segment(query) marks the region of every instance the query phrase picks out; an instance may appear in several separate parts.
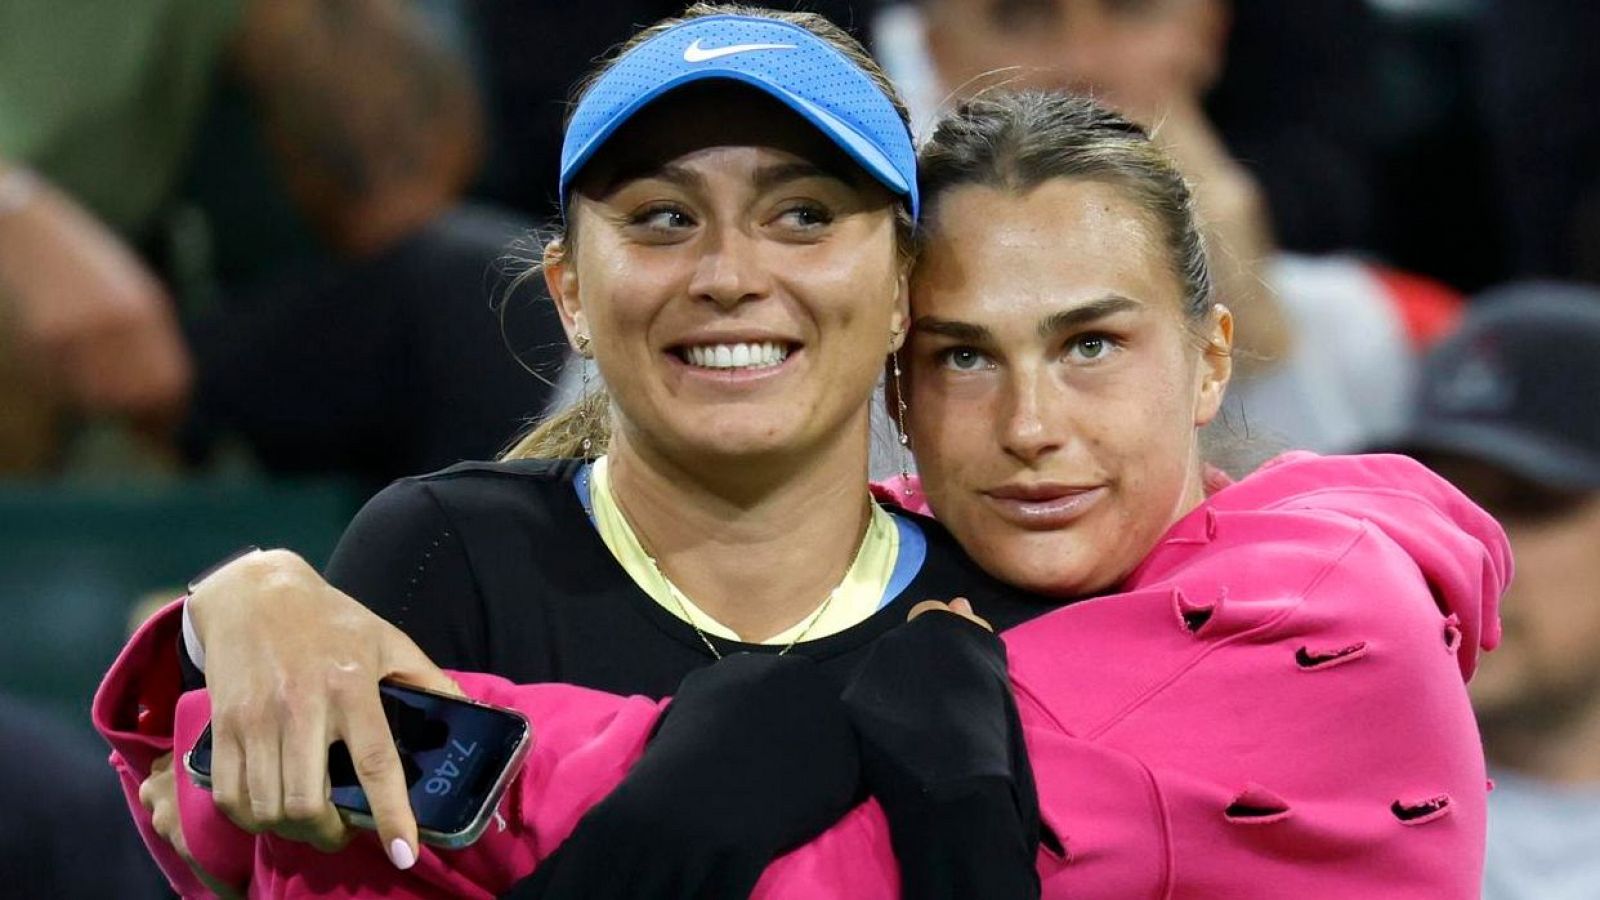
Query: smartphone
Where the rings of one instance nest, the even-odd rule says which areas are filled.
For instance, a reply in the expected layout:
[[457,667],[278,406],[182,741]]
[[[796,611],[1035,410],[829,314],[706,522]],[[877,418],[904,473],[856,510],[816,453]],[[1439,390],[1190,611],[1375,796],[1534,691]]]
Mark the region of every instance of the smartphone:
[[[380,682],[380,697],[404,772],[421,840],[439,847],[458,848],[470,845],[481,835],[529,749],[532,733],[527,719],[517,711],[387,682]],[[348,823],[375,829],[370,806],[358,780],[347,748],[341,740],[330,746],[328,764],[332,802]],[[209,723],[193,748],[185,756],[185,766],[196,784],[210,790],[212,765],[212,731]]]

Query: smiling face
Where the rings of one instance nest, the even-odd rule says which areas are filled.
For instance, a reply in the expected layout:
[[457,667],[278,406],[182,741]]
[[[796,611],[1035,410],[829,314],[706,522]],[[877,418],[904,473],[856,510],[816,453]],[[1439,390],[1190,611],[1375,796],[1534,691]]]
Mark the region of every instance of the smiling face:
[[859,443],[864,466],[867,404],[895,332],[904,330],[907,274],[897,247],[895,199],[818,132],[775,102],[746,88],[718,85],[686,89],[637,114],[584,173],[569,218],[575,232],[559,257],[547,257],[546,278],[570,335],[586,334],[613,398],[616,443],[687,465],[798,457],[840,440]]
[[931,506],[971,555],[989,572],[1018,586],[1061,597],[1112,588],[1132,570],[1169,526],[1203,498],[1196,430],[1216,415],[1230,370],[1227,355],[1202,349],[1197,333],[1225,348],[1231,340],[1231,319],[1221,306],[1195,324],[1183,312],[1183,289],[1153,225],[1116,187],[1097,181],[1055,178],[1021,195],[984,186],[955,187],[937,201],[927,246],[913,277],[907,426]]

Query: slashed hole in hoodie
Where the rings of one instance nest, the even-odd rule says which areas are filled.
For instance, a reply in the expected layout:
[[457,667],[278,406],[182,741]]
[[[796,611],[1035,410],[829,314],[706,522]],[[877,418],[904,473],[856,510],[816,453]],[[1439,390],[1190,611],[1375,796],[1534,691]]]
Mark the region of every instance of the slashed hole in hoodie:
[[1216,603],[1191,600],[1182,591],[1173,590],[1173,601],[1181,625],[1191,634],[1198,634],[1212,618],[1216,609]]
[[1342,647],[1332,648],[1313,648],[1304,645],[1297,649],[1295,655],[1296,664],[1302,671],[1315,671],[1329,668],[1358,659],[1365,655],[1368,649],[1366,641],[1359,641]]
[[1449,814],[1451,806],[1451,798],[1447,795],[1441,794],[1426,799],[1414,801],[1396,800],[1391,805],[1391,811],[1403,825],[1416,825],[1435,820]]
[[1047,823],[1041,822],[1040,833],[1040,846],[1048,853],[1063,863],[1070,863],[1072,859],[1068,842],[1061,838],[1053,828]]
[[1223,812],[1228,821],[1238,824],[1266,824],[1283,820],[1291,814],[1291,808],[1287,801],[1275,793],[1259,785],[1250,784],[1234,798]]
[[1455,654],[1459,649],[1462,642],[1462,631],[1457,617],[1453,615],[1444,622],[1443,637],[1447,651],[1451,654]]

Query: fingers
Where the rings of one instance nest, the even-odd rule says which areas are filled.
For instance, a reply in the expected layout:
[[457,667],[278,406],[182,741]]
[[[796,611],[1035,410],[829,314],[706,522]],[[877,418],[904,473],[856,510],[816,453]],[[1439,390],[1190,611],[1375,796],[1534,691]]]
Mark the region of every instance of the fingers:
[[349,829],[329,798],[328,752],[330,743],[326,726],[326,712],[321,706],[291,721],[286,729],[282,751],[282,821],[274,830],[282,836],[309,843],[328,853],[343,847],[350,839]]
[[244,737],[245,757],[245,781],[248,792],[248,804],[251,816],[260,826],[271,829],[282,821],[281,747],[278,729],[254,729]]
[[992,624],[982,617],[976,614],[967,598],[956,598],[948,604],[939,601],[929,600],[916,604],[908,614],[907,621],[911,621],[930,611],[939,611],[956,614],[977,624],[989,631],[994,632]]
[[405,633],[390,626],[382,640],[382,648],[386,677],[405,684],[463,699],[467,696],[457,683],[427,657]]
[[404,772],[377,691],[369,688],[359,696],[344,694],[345,702],[339,705],[343,718],[342,738],[348,747],[356,775],[365,793],[382,845],[397,868],[408,869],[416,862],[418,847],[417,828],[411,806]]
[[226,729],[221,721],[213,720],[212,790],[214,803],[238,827],[251,833],[259,833],[262,829],[252,813],[246,774],[245,755],[231,729]]
[[182,831],[177,802],[177,785],[172,767],[173,757],[169,752],[153,761],[150,776],[141,783],[139,790],[139,798],[142,807],[151,814],[152,825],[157,834],[171,845],[186,860],[190,859]]

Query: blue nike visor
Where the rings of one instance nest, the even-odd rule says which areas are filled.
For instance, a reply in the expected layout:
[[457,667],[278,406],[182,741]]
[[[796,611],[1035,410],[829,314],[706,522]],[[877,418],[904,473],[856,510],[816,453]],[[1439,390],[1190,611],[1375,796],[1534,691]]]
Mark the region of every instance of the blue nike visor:
[[609,138],[638,111],[673,90],[695,82],[718,79],[747,84],[775,98],[825,134],[852,159],[905,202],[914,220],[919,212],[915,151],[909,131],[894,106],[867,74],[836,49],[798,25],[778,20],[734,15],[714,15],[680,23],[625,53],[583,96],[572,115],[563,141],[559,188],[563,214],[573,181]]

